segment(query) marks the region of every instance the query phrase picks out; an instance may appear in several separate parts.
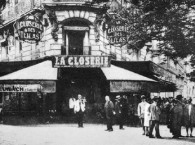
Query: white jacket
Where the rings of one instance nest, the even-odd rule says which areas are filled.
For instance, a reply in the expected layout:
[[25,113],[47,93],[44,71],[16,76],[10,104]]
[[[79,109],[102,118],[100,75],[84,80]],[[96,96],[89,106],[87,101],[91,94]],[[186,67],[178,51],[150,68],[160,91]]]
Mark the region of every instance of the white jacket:
[[74,109],[75,103],[75,98],[70,98],[69,101],[69,107],[70,109]]
[[85,110],[85,103],[80,100],[76,100],[74,106],[74,111],[75,113],[80,111],[80,109],[83,113]]

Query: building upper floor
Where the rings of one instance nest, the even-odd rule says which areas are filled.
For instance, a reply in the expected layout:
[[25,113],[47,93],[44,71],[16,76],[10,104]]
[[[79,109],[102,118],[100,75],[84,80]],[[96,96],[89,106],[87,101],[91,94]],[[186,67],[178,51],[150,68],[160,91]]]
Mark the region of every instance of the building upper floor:
[[[152,41],[150,50],[146,47],[139,50],[130,49],[125,45],[110,45],[108,38],[107,31],[102,28],[103,23],[97,23],[105,11],[104,6],[93,7],[86,5],[92,0],[75,0],[74,2],[71,0],[9,0],[9,2],[2,13],[2,18],[5,20],[0,29],[0,61],[19,61],[34,60],[50,56],[61,55],[110,55],[114,60],[131,61],[151,61],[164,68],[170,72],[184,78],[186,73],[185,68],[182,62],[176,63],[169,58],[163,55],[155,55],[155,50],[158,50],[157,41]],[[22,28],[28,24],[32,26],[31,22],[36,19],[36,24],[41,24],[39,32],[37,29]],[[30,40],[37,37],[39,41],[31,42],[23,41],[26,39]]]

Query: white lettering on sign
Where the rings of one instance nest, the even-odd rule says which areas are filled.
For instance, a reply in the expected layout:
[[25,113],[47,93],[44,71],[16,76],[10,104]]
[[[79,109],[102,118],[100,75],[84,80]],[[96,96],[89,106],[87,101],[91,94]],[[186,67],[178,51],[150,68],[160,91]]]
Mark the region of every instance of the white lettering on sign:
[[107,33],[107,37],[109,41],[110,44],[125,44],[127,42],[128,36],[129,27],[127,25],[123,20],[117,19],[115,20],[114,20],[110,23],[108,24]]
[[[92,0],[52,0],[52,2],[61,3],[79,3],[92,2]],[[51,0],[44,0],[43,4],[44,3],[51,3]]]
[[133,92],[148,91],[152,91],[157,90],[157,88],[158,86],[151,84],[153,83],[147,82],[141,82],[125,81],[111,81],[110,84],[110,92]]
[[41,85],[39,84],[0,84],[0,92],[37,92],[38,89],[41,89]]
[[66,55],[61,55],[63,56],[55,56],[54,59],[53,63],[53,67],[109,67],[110,65],[110,57],[108,56],[87,56],[79,55],[75,56],[71,55],[70,56]]
[[16,22],[16,28],[19,35],[20,40],[27,41],[25,42],[30,42],[32,43],[40,41],[42,37],[43,30],[43,26],[41,22],[37,18],[33,16],[28,16],[30,17],[27,17],[23,20]]
[[64,26],[64,30],[71,30],[84,31],[88,31],[89,29],[89,27],[84,27],[70,26]]

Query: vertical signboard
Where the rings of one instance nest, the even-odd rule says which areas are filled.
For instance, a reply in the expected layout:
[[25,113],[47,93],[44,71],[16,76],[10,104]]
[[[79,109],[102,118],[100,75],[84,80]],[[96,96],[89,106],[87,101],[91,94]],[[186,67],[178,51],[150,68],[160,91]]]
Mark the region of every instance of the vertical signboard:
[[113,16],[113,18],[107,25],[107,39],[108,39],[110,44],[113,45],[119,44],[123,45],[127,43],[128,39],[128,32],[129,28],[126,23],[125,21],[120,19],[115,16]]

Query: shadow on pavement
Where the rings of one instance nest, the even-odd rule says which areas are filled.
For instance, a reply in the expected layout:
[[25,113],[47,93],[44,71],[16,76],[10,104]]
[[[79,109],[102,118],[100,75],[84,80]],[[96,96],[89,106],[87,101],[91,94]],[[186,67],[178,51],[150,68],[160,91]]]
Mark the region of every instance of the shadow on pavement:
[[171,140],[175,140],[182,141],[191,142],[195,143],[195,137],[182,137],[177,139],[170,137],[163,137],[163,139]]

